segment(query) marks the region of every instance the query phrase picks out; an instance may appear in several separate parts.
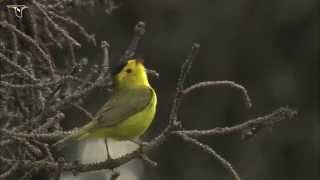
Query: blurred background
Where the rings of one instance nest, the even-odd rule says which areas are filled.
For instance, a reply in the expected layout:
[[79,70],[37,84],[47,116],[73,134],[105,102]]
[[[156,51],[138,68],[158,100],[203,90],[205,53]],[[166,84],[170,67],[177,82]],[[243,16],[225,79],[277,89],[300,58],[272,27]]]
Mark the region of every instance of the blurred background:
[[[219,126],[230,126],[270,112],[282,106],[293,108],[299,111],[298,117],[292,121],[286,121],[260,133],[255,137],[247,141],[241,141],[239,136],[202,138],[201,141],[208,144],[230,161],[243,179],[251,180],[256,179],[263,180],[278,179],[299,180],[304,179],[319,180],[320,145],[319,128],[319,86],[318,82],[319,68],[319,1],[313,0],[254,0],[227,0],[171,0],[167,1],[149,0],[139,1],[116,1],[117,8],[110,15],[105,12],[106,7],[82,8],[73,10],[70,14],[82,24],[90,32],[95,34],[98,41],[107,40],[111,46],[112,65],[116,64],[131,39],[134,25],[139,21],[146,21],[147,29],[136,55],[145,59],[146,66],[160,73],[160,79],[152,79],[151,83],[157,89],[159,100],[158,112],[154,122],[143,139],[148,140],[158,134],[166,126],[180,66],[190,51],[193,41],[201,44],[200,52],[188,77],[187,85],[206,80],[229,80],[234,81],[246,87],[253,102],[253,109],[246,109],[239,93],[233,89],[221,88],[199,90],[186,98],[183,102],[179,115],[186,129],[207,129]],[[160,165],[155,168],[144,165],[138,179],[169,180],[193,180],[197,178],[203,180],[215,179],[226,180],[232,179],[229,173],[214,159],[200,150],[177,139],[172,139],[148,155]],[[77,51],[77,58],[88,57],[90,64],[100,63],[102,54],[98,47],[85,46]],[[85,107],[94,113],[108,98],[103,91],[99,90],[88,98]],[[81,116],[74,114],[72,119],[85,120]]]

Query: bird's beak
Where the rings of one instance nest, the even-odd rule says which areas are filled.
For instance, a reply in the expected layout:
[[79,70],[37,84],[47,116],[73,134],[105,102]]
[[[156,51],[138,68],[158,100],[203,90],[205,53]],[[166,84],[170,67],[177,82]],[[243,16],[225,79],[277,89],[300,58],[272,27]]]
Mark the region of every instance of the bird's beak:
[[147,74],[153,76],[151,77],[156,77],[154,78],[159,79],[159,75],[160,77],[159,73],[154,70],[146,69]]

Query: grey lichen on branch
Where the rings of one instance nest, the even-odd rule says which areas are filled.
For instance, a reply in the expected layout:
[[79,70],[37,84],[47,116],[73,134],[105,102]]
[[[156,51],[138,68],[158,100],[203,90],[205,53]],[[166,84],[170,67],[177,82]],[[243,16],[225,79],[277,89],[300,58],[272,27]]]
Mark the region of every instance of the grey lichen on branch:
[[[160,134],[141,146],[136,150],[115,159],[86,164],[62,161],[51,144],[61,140],[73,131],[63,131],[61,124],[65,119],[65,108],[75,108],[91,119],[92,115],[80,101],[85,98],[96,88],[109,88],[112,80],[110,73],[109,44],[103,40],[101,48],[105,57],[99,65],[89,68],[77,58],[74,49],[80,44],[65,26],[63,26],[58,22],[76,27],[85,39],[95,44],[94,36],[87,33],[85,29],[74,20],[67,16],[58,14],[61,9],[56,3],[50,4],[40,4],[46,2],[34,0],[30,4],[34,10],[30,15],[30,22],[33,30],[30,34],[22,30],[18,26],[11,24],[12,20],[0,17],[0,33],[0,40],[11,40],[13,48],[0,48],[0,117],[1,121],[0,128],[0,180],[13,175],[26,179],[31,179],[33,175],[42,170],[49,172],[55,172],[55,178],[63,171],[69,171],[77,173],[116,168],[138,157],[151,166],[156,166],[157,162],[150,159],[147,154],[157,148],[173,136],[178,136],[185,142],[194,145],[208,154],[220,163],[234,179],[240,180],[240,175],[236,172],[236,168],[210,146],[199,141],[200,137],[207,137],[233,135],[240,135],[244,140],[252,137],[265,128],[286,120],[294,119],[297,112],[288,108],[281,108],[264,116],[259,117],[228,127],[215,127],[203,130],[185,129],[179,116],[179,111],[185,97],[202,88],[224,87],[236,89],[240,92],[246,106],[251,108],[252,104],[247,91],[243,86],[231,81],[209,81],[196,83],[186,87],[185,83],[197,54],[199,53],[200,45],[195,43],[186,59],[181,67],[167,125]],[[66,73],[59,73],[54,65],[55,57],[49,53],[52,46],[56,48],[67,47],[71,62],[70,67],[66,67]],[[134,29],[134,34],[125,52],[119,61],[123,61],[134,56],[137,47],[145,31],[146,23],[138,22]],[[88,75],[84,78],[79,75],[82,68],[90,69]],[[42,36],[43,40],[39,41],[39,29],[46,33]],[[20,61],[25,60],[31,63],[28,67]],[[150,74],[158,75],[156,71],[148,70]],[[19,46],[23,43],[31,46]],[[60,32],[54,34],[53,30]],[[21,174],[17,175],[18,169]],[[11,35],[2,36],[7,33]]]

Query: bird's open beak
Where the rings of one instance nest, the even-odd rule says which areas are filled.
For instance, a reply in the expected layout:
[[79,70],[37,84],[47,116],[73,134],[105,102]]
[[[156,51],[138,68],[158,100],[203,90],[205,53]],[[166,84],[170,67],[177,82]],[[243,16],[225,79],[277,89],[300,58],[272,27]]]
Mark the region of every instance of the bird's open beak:
[[[145,68],[147,74],[151,76],[157,78],[155,79],[159,79],[159,75],[160,77],[159,73],[158,73],[154,70],[149,69]],[[139,63],[143,65],[144,63],[144,59],[140,58],[137,58],[136,61],[136,63]]]
[[151,77],[156,77],[154,78],[159,79],[159,75],[160,77],[159,73],[154,70],[146,69],[147,74],[153,76]]

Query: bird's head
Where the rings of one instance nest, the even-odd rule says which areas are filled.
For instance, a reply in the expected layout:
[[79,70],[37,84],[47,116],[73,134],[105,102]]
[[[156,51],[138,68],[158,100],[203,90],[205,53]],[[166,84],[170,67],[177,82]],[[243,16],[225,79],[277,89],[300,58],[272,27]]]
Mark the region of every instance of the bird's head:
[[149,84],[146,69],[143,64],[143,61],[138,59],[131,59],[122,64],[113,72],[115,80],[115,86],[119,88],[126,87],[126,88],[130,87],[145,86],[149,86]]

